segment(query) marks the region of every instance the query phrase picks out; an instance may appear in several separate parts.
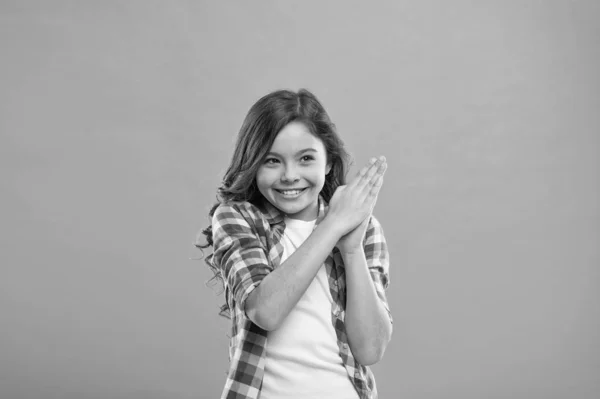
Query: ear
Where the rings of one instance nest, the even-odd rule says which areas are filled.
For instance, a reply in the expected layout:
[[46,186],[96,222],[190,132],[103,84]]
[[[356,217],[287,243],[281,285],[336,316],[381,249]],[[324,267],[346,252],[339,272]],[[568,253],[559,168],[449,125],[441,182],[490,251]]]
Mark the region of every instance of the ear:
[[328,163],[326,167],[326,175],[328,175],[331,171],[332,167],[331,163]]

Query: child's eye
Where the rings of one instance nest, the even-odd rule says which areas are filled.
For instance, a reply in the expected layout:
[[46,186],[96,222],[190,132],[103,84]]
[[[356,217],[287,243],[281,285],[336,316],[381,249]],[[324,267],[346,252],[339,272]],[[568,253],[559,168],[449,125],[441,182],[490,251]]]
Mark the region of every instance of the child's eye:
[[314,157],[309,155],[306,155],[302,157],[301,160],[310,161],[310,160],[314,160]]
[[275,158],[268,158],[265,160],[265,164],[273,164],[279,161]]

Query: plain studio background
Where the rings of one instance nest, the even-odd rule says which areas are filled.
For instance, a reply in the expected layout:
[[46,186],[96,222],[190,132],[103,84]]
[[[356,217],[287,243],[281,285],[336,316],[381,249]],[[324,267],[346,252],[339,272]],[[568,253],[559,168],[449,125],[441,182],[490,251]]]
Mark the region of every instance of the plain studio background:
[[387,155],[389,167],[375,213],[382,222],[390,245],[392,282],[387,294],[395,317],[394,334],[384,359],[374,369],[382,398],[551,398],[592,399],[600,396],[599,194],[600,56],[599,3],[592,1],[529,1],[439,2],[301,2],[7,1],[0,2],[0,104],[2,205],[1,209],[0,396],[4,399],[217,398],[225,382],[228,322],[216,314],[224,296],[204,284],[212,275],[191,245],[198,230],[208,224],[207,214],[232,153],[234,138],[250,105],[264,94],[278,88],[309,88],[323,101],[355,161],[352,173],[372,155]]

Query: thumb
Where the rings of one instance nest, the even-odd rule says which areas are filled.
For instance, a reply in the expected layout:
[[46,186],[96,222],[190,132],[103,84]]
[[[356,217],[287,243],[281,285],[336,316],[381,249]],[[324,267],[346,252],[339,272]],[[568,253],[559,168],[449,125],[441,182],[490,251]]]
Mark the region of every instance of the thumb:
[[332,197],[338,195],[338,196],[346,189],[346,185],[341,185],[337,187]]
[[334,204],[337,200],[337,199],[342,193],[345,190],[346,186],[347,185],[341,185],[337,187],[332,196],[329,202],[330,202],[330,205]]

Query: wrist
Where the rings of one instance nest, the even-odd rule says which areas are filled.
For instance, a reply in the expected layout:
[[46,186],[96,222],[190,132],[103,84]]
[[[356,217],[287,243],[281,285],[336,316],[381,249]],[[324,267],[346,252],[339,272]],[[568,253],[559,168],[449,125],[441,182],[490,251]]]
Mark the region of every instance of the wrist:
[[323,219],[320,224],[324,228],[338,240],[343,236],[346,232],[341,229],[340,223],[335,219],[338,219],[328,214]]
[[365,255],[364,248],[361,244],[357,246],[349,248],[339,247],[338,248],[343,259],[345,260],[357,257],[364,257]]

